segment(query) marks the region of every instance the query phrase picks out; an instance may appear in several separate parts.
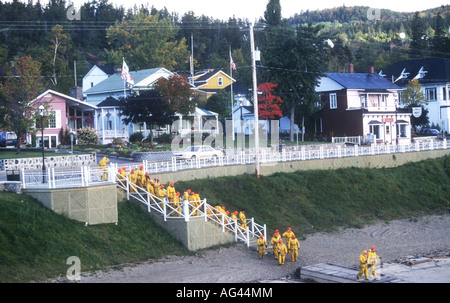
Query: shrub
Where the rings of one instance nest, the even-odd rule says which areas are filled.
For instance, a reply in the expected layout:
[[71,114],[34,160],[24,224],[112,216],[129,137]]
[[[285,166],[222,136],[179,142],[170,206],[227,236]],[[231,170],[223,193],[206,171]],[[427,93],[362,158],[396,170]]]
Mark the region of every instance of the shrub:
[[98,144],[99,140],[98,134],[96,133],[95,129],[87,127],[88,128],[84,128],[78,131],[77,134],[78,143],[82,145],[93,145]]
[[139,132],[137,132],[133,133],[129,138],[129,141],[132,143],[138,143],[142,141],[143,139],[143,134]]

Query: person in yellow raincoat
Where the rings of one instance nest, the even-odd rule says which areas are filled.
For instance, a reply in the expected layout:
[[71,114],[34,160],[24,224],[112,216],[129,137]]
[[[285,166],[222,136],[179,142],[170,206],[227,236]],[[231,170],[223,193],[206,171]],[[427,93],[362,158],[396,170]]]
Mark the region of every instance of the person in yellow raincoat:
[[127,176],[126,172],[126,168],[124,167],[123,167],[120,173],[121,173],[122,177],[122,180],[126,180]]
[[276,231],[273,236],[271,240],[271,244],[273,247],[273,251],[275,259],[278,259],[278,251],[279,241],[281,240],[281,236],[279,235],[278,231]]
[[298,257],[298,252],[300,248],[300,244],[298,240],[294,234],[293,234],[290,241],[290,248],[291,258],[292,262],[293,262],[297,261]]
[[174,183],[172,181],[167,188],[167,194],[169,201],[170,202],[174,202],[175,194],[176,196],[176,191],[174,187]]
[[370,277],[371,273],[374,277],[374,279],[378,280],[379,279],[375,271],[375,267],[377,263],[377,259],[381,258],[376,254],[374,246],[373,245],[368,253],[367,259],[368,269],[368,273]]
[[124,179],[122,173],[122,169],[118,169],[117,176],[116,174],[117,180],[118,180],[122,182],[124,181]]
[[195,208],[198,207],[196,194],[192,191],[191,192],[188,199],[190,205],[191,213],[193,216],[197,216],[199,215],[199,211]]
[[166,197],[167,194],[166,191],[164,187],[164,185],[160,185],[158,188],[158,192],[157,196],[162,200]]
[[182,217],[182,210],[180,200],[180,193],[178,192],[176,192],[172,202],[173,204],[173,208],[175,209],[178,216],[178,217]]
[[101,180],[103,181],[107,181],[108,179],[107,164],[109,161],[109,159],[105,157],[103,157],[102,160],[99,161],[98,165],[99,169],[102,169],[103,171],[103,175],[102,173]]
[[136,192],[136,186],[135,188],[136,180],[136,176],[135,171],[133,168],[130,173],[128,175],[128,180],[130,184],[129,185],[129,190],[131,193]]
[[155,195],[155,190],[153,184],[153,180],[147,175],[148,178],[146,182],[146,191],[152,195]]
[[263,259],[264,256],[266,251],[267,244],[266,240],[263,235],[260,235],[260,237],[257,242],[258,248],[259,258],[262,259]]
[[365,280],[369,280],[368,276],[367,259],[367,252],[365,249],[359,257],[360,265],[360,271],[357,275],[357,279],[360,279],[364,273],[365,279]]
[[242,228],[246,230],[247,228],[246,220],[245,211],[243,208],[239,214],[239,218],[240,222],[239,222]]
[[290,242],[292,238],[292,234],[293,236],[294,234],[289,226],[288,229],[284,234],[283,232],[283,237],[285,237],[286,244],[289,254],[290,252]]
[[189,189],[183,193],[183,200],[189,201],[189,197],[191,192],[191,190]]
[[137,168],[136,175],[136,185],[139,187],[143,187],[144,176],[143,167],[144,166],[140,166],[138,170]]
[[278,255],[279,264],[282,265],[283,265],[285,261],[285,257],[288,252],[286,245],[282,242],[284,241],[282,240],[279,241],[278,250],[279,254]]

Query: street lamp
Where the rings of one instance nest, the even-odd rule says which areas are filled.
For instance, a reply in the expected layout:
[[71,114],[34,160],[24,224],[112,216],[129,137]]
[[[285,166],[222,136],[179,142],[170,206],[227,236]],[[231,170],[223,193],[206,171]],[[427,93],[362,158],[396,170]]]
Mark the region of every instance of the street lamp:
[[42,105],[40,105],[38,109],[39,109],[39,114],[41,117],[41,125],[42,137],[41,141],[42,157],[42,183],[45,183],[45,175],[46,169],[45,164],[44,145],[44,117],[45,117],[47,113],[44,106]]

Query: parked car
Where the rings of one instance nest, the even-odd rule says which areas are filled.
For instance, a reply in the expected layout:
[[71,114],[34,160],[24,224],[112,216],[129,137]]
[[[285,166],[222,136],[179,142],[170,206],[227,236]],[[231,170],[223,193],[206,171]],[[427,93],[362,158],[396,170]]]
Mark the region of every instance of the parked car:
[[422,135],[431,136],[436,136],[438,138],[442,138],[444,137],[443,133],[440,132],[436,129],[424,128],[421,133]]
[[210,146],[191,146],[182,151],[174,153],[173,156],[178,159],[186,159],[207,158],[215,158],[224,155],[222,151],[215,149]]
[[0,132],[0,147],[7,147],[12,148],[16,146],[17,144],[17,136],[15,133],[11,132]]

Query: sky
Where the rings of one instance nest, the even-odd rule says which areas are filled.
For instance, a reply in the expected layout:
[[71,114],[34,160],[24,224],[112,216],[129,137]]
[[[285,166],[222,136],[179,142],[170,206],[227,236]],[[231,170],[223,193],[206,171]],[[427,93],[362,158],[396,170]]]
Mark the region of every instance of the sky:
[[[108,2],[118,7],[122,6],[127,9],[137,5],[146,4],[150,7],[154,6],[158,10],[166,7],[170,13],[177,12],[181,16],[189,11],[193,11],[197,17],[203,15],[222,20],[227,20],[231,17],[235,16],[236,18],[247,19],[251,22],[263,16],[269,0],[227,0],[223,1],[207,0],[137,0],[133,1],[121,0],[109,0]],[[401,12],[411,12],[423,10],[448,4],[448,0],[427,0],[423,1],[403,0],[336,0],[280,0],[282,15],[284,19],[302,11],[339,7],[343,5],[348,7],[355,6],[367,6],[374,9],[379,8],[388,9]],[[76,8],[89,1],[87,0],[66,0],[73,2]],[[46,2],[41,0],[42,3]]]

